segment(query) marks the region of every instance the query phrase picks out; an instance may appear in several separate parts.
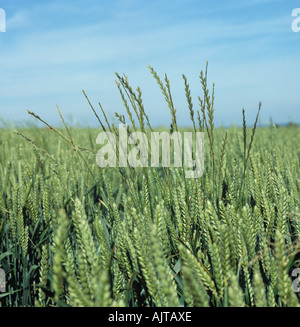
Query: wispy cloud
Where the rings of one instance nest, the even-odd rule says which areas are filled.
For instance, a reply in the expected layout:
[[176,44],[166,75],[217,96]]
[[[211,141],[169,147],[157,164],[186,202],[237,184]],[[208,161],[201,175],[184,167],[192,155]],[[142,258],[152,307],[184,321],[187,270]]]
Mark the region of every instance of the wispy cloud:
[[22,29],[23,28],[29,24],[29,18],[26,12],[24,11],[19,11],[21,12],[17,12],[12,16],[8,16],[8,18],[6,22],[8,30]]

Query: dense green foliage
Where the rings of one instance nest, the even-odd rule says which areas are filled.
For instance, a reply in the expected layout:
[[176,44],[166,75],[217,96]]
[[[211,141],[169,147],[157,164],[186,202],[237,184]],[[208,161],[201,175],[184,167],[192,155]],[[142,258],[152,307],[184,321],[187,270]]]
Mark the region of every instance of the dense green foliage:
[[[246,128],[245,112],[242,116],[243,128],[214,128],[214,93],[208,93],[206,73],[201,72],[200,79],[204,95],[199,100],[200,110],[195,113],[186,77],[184,83],[192,126],[191,130],[205,131],[205,171],[200,179],[185,179],[183,168],[99,168],[96,164],[95,154],[99,148],[95,141],[100,130],[75,128],[55,129],[51,126],[45,129],[34,128],[15,131],[8,129],[0,129],[0,266],[6,273],[6,293],[0,293],[0,305],[5,306],[262,306],[299,306],[298,294],[292,291],[292,270],[299,266],[300,202],[300,130],[297,126],[287,128],[265,127]],[[117,82],[129,119],[128,132],[138,129],[149,132],[152,128],[144,109],[140,89],[135,92],[130,87],[126,76],[117,76]],[[176,114],[167,77],[164,84],[151,67],[150,70],[161,89],[171,113],[171,130],[177,130]],[[116,127],[110,124],[104,115],[105,125],[96,113],[102,128],[118,133]],[[125,124],[125,116],[116,114],[119,121]],[[133,112],[138,120],[138,124],[134,121]]]

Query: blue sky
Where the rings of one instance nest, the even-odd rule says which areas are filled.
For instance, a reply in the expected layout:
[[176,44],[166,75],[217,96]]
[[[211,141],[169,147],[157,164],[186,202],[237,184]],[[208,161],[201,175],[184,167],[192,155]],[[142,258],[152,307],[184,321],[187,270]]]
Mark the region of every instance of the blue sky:
[[68,122],[96,126],[96,120],[82,93],[83,88],[95,106],[100,101],[109,117],[114,121],[114,112],[125,113],[115,82],[115,72],[127,75],[133,88],[141,86],[145,108],[153,125],[170,125],[171,117],[162,95],[147,67],[151,65],[161,77],[168,75],[180,126],[186,126],[190,123],[184,90],[183,73],[188,77],[195,109],[198,108],[197,96],[202,95],[199,74],[208,59],[209,86],[215,81],[215,124],[219,125],[242,124],[242,107],[245,108],[248,125],[254,123],[259,101],[262,101],[261,122],[266,125],[271,117],[276,124],[291,121],[300,122],[299,78],[300,74],[300,33],[292,32],[292,10],[300,6],[299,1],[287,0],[208,1],[194,0],[112,0],[108,1],[84,0],[61,1],[1,0],[0,5],[6,12],[6,33],[0,33],[0,117],[5,121],[25,122],[31,120],[25,109],[35,112],[53,125],[60,121],[56,108],[57,104]]

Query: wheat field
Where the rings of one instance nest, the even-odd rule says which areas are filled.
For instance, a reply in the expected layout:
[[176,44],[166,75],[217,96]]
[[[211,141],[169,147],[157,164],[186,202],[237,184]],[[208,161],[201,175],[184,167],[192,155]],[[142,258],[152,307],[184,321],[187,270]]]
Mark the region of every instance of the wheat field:
[[[14,307],[22,306],[173,307],[282,307],[299,306],[299,295],[293,288],[296,284],[292,271],[299,267],[300,208],[300,128],[296,126],[280,127],[271,124],[267,127],[259,126],[259,114],[263,107],[259,103],[256,122],[246,122],[246,112],[241,110],[241,127],[214,128],[214,86],[207,86],[207,70],[201,72],[199,79],[204,93],[196,100],[192,99],[187,78],[183,75],[188,110],[191,120],[191,129],[179,129],[171,92],[171,84],[166,75],[162,80],[150,66],[150,71],[162,92],[162,98],[166,103],[166,110],[170,110],[171,124],[166,130],[175,131],[200,131],[205,133],[205,164],[203,177],[195,179],[185,179],[184,168],[169,167],[147,168],[101,168],[96,165],[97,145],[95,141],[98,133],[104,129],[118,135],[117,127],[109,121],[101,105],[95,108],[83,92],[99,123],[99,129],[67,127],[59,109],[64,128],[54,128],[33,112],[28,113],[45,124],[45,128],[0,128],[0,267],[5,273],[5,292],[0,292],[0,305]],[[131,87],[126,76],[116,75],[116,81],[127,115],[116,114],[117,121],[128,126],[128,132],[139,130],[148,132],[153,130],[142,101],[142,91]]]

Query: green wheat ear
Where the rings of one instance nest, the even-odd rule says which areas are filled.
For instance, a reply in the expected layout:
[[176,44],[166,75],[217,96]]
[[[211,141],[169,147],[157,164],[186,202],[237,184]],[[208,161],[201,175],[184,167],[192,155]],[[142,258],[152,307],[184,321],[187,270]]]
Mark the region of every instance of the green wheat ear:
[[243,134],[244,154],[244,167],[243,171],[242,180],[239,192],[239,199],[241,202],[241,198],[245,182],[246,173],[247,165],[250,155],[251,150],[253,145],[254,137],[256,131],[259,114],[261,110],[261,102],[259,102],[259,107],[257,113],[250,140],[248,147],[248,149],[246,149],[247,137],[246,125],[245,112],[243,108]]
[[64,250],[66,241],[68,236],[68,226],[69,222],[65,212],[62,210],[60,210],[58,218],[58,225],[55,234],[52,249],[54,253],[53,258],[53,287],[55,295],[55,301],[58,305],[63,294],[63,284],[65,277],[65,272],[63,268],[63,264],[65,260],[65,254]]
[[234,307],[245,307],[245,303],[244,296],[243,292],[240,286],[237,278],[233,273],[234,272],[230,272],[229,284],[228,289],[228,298],[229,306]]
[[148,67],[151,73],[155,79],[161,90],[163,95],[164,95],[165,101],[166,101],[170,111],[172,119],[171,130],[175,130],[178,131],[177,121],[176,114],[176,110],[174,107],[174,106],[171,94],[170,83],[166,74],[165,75],[165,87],[164,85],[160,78],[153,68],[149,65]]

